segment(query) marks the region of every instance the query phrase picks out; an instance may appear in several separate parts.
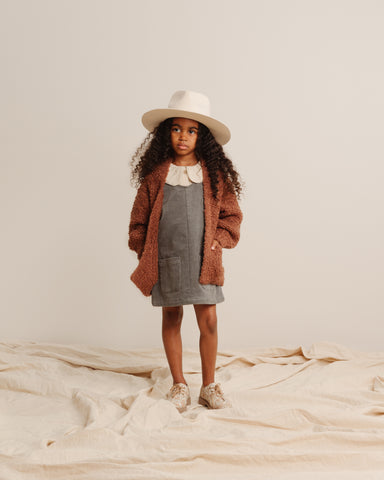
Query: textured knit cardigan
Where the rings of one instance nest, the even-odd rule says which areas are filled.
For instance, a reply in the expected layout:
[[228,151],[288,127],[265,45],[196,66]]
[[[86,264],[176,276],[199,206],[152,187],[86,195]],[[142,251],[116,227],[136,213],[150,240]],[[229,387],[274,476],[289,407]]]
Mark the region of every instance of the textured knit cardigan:
[[[163,189],[172,159],[167,159],[144,178],[138,189],[132,208],[130,221],[128,247],[137,253],[139,264],[130,277],[133,282],[145,296],[150,296],[153,287],[158,280],[158,230],[164,196]],[[219,178],[217,200],[213,198],[208,170],[202,158],[201,162],[203,177],[204,211],[205,228],[202,265],[199,280],[200,284],[209,284],[224,285],[224,270],[222,262],[222,248],[234,248],[238,242],[240,237],[240,227],[243,217],[235,193],[230,191],[224,182],[223,177],[219,173]],[[213,251],[211,248],[214,238],[220,243]]]

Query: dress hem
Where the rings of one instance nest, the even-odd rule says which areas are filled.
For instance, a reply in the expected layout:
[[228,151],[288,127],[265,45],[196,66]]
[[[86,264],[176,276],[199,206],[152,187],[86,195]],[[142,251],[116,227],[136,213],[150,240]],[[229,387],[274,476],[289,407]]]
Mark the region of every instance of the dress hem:
[[225,298],[222,299],[214,302],[205,300],[198,300],[200,299],[192,300],[188,301],[188,300],[176,302],[171,302],[166,304],[160,304],[152,303],[152,306],[156,306],[161,307],[163,306],[168,307],[185,305],[198,304],[216,304],[221,303],[225,301]]

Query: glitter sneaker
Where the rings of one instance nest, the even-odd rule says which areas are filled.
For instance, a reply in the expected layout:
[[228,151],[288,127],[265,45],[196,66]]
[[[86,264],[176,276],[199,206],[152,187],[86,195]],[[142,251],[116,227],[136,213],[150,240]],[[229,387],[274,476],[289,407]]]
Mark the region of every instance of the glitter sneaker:
[[171,388],[168,394],[168,398],[176,407],[180,413],[184,412],[187,408],[187,406],[191,404],[191,400],[189,387],[183,383],[175,383]]
[[220,384],[218,383],[211,383],[205,387],[203,386],[201,387],[199,399],[198,403],[210,409],[218,409],[232,406],[231,405],[230,402],[224,398],[224,394]]

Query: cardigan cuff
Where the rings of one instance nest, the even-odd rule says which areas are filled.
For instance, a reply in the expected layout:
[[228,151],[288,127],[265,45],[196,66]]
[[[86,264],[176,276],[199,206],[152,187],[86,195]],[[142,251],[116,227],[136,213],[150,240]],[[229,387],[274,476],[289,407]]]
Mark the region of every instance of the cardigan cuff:
[[234,248],[238,242],[238,238],[237,240],[226,230],[219,227],[218,227],[215,234],[214,239],[215,239],[219,242],[223,249],[224,248]]

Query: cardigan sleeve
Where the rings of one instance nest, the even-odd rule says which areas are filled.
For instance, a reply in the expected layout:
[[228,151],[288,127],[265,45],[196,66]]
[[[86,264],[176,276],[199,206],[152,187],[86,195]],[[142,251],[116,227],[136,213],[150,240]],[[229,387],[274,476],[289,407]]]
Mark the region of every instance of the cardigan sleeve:
[[138,189],[132,208],[129,227],[129,237],[128,244],[129,248],[136,252],[139,259],[141,258],[144,248],[150,211],[149,194],[148,186],[145,178]]
[[224,185],[224,189],[222,197],[218,222],[216,232],[214,237],[220,244],[224,248],[232,248],[236,246],[240,238],[240,227],[243,217],[237,198],[234,192],[230,191],[228,186]]

